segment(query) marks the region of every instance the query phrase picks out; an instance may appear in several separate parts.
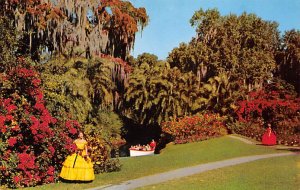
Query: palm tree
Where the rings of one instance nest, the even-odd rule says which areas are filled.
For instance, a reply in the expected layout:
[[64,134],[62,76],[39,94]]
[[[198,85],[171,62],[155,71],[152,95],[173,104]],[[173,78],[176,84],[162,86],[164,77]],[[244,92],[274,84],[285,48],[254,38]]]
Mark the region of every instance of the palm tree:
[[112,78],[112,69],[114,66],[113,64],[105,61],[95,60],[89,68],[88,67],[89,78],[91,82],[94,93],[92,95],[92,102],[101,109],[106,109],[108,108],[112,110],[113,109],[114,97],[115,85]]
[[203,95],[207,100],[206,109],[223,114],[230,112],[230,110],[234,109],[235,100],[239,99],[236,97],[240,97],[244,94],[240,91],[236,91],[237,88],[241,88],[235,82],[231,82],[230,83],[228,75],[224,72],[220,72],[219,75],[212,77],[208,80],[208,83],[203,84]]
[[141,67],[137,67],[131,75],[129,80],[129,84],[126,89],[125,96],[125,101],[127,104],[125,111],[127,111],[127,116],[136,119],[136,121],[142,124],[160,123],[180,116],[191,114],[195,101],[199,94],[199,86],[195,76],[191,73],[183,73],[176,67],[171,69],[167,63],[158,62],[150,67],[148,64],[142,64]]

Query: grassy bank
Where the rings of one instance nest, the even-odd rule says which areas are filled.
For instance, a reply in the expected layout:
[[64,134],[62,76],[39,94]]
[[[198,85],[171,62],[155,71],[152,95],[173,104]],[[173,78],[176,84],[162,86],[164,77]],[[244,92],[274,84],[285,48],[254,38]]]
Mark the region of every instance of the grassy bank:
[[262,146],[257,146],[246,144],[238,140],[227,137],[223,137],[200,142],[180,145],[176,145],[170,144],[158,155],[153,156],[121,158],[122,168],[120,172],[107,173],[96,175],[96,179],[90,183],[60,183],[45,185],[29,189],[43,189],[47,190],[58,189],[71,190],[78,189],[82,189],[116,183],[153,174],[189,166],[232,158],[236,157],[253,155],[262,154],[277,153],[282,151]]

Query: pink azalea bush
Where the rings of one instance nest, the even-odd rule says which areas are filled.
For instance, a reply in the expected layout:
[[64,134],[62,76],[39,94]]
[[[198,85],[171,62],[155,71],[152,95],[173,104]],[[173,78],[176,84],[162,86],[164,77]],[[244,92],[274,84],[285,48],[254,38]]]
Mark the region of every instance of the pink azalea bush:
[[4,72],[0,74],[0,84],[1,88],[0,99],[0,171],[1,178],[0,185],[5,185],[12,188],[19,187],[33,186],[41,184],[54,182],[58,178],[58,174],[61,168],[61,164],[67,155],[75,149],[72,138],[76,135],[79,126],[78,122],[61,118],[59,119],[52,117],[45,105],[43,97],[43,93],[40,87],[41,80],[39,79],[39,75],[24,59],[19,58],[16,65],[8,69]]

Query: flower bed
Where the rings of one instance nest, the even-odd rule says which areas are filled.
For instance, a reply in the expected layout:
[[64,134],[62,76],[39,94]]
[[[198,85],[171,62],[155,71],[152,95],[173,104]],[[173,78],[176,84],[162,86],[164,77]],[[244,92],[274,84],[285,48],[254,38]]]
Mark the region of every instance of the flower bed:
[[171,135],[172,139],[175,144],[181,144],[185,143],[205,140],[223,135],[227,133],[226,128],[224,123],[225,117],[221,117],[217,114],[206,114],[202,115],[197,115],[189,117],[180,118],[175,121],[170,121],[162,123],[162,129],[164,133]]

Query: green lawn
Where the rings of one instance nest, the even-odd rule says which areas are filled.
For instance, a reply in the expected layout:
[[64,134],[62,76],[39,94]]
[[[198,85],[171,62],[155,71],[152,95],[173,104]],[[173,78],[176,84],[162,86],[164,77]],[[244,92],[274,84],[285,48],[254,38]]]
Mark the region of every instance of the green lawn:
[[169,145],[158,155],[141,157],[121,158],[122,168],[120,172],[107,173],[96,175],[96,179],[91,183],[59,183],[35,187],[29,189],[61,189],[68,190],[81,189],[117,183],[123,181],[166,171],[183,167],[191,166],[199,164],[228,159],[230,158],[243,156],[263,154],[283,152],[278,150],[267,147],[250,145],[229,137],[223,137],[200,142],[181,145]]
[[288,156],[265,159],[229,167],[214,170],[191,176],[151,186],[140,188],[138,190],[148,190],[152,189],[159,190],[195,190],[199,189],[212,190],[263,190],[267,189],[278,190],[300,190],[300,155],[297,156]]

